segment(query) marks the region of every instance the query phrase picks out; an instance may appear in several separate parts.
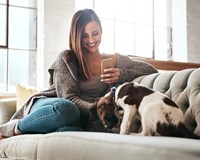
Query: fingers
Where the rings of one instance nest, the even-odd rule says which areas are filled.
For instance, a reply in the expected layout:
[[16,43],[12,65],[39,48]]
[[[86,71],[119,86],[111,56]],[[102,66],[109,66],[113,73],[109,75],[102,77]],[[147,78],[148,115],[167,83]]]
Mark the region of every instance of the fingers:
[[100,104],[98,105],[109,104],[110,103],[111,97],[111,92],[109,92],[103,97],[101,97],[98,103]]
[[109,97],[101,97],[97,103],[97,107],[98,109],[101,105],[105,104],[109,104],[110,103],[110,99],[107,98]]
[[117,68],[108,68],[110,69],[105,69],[104,72],[103,76],[102,74],[101,77],[102,79],[101,80],[102,82],[107,83],[115,83],[119,78],[120,74],[120,70]]

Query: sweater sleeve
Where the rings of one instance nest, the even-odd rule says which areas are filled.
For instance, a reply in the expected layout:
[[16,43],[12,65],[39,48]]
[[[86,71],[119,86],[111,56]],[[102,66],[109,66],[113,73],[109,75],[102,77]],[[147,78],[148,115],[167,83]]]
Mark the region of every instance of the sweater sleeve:
[[90,112],[92,108],[96,107],[96,102],[91,103],[84,100],[79,97],[80,95],[80,93],[78,83],[78,77],[77,68],[76,64],[73,63],[73,61],[66,61],[61,55],[56,61],[54,64],[53,78],[53,82],[56,89],[57,95],[59,97],[65,98],[68,99],[78,106],[80,110],[85,112],[88,113]]
[[155,67],[152,66],[152,65],[145,62],[139,61],[138,60],[136,61],[129,58],[128,56],[117,54],[117,68],[121,69],[119,70],[121,71],[119,80],[116,82],[119,84],[123,83],[127,81],[131,81],[137,77],[144,75],[153,74],[151,73],[156,73],[158,72]]

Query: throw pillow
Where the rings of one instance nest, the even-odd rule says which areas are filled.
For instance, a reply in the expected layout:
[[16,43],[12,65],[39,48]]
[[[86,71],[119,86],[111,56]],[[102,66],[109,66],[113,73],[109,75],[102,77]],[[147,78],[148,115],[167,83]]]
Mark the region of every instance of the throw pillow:
[[26,86],[21,84],[17,84],[16,87],[16,94],[17,102],[16,109],[19,110],[24,104],[28,99],[29,97],[36,93],[40,91],[39,88],[38,88],[31,86]]

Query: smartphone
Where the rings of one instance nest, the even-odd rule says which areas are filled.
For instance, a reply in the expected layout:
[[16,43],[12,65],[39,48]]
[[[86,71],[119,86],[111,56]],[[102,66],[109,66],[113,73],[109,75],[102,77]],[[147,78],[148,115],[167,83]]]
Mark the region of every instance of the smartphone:
[[101,62],[101,73],[103,74],[105,69],[109,68],[113,68],[113,62],[112,58],[105,58],[107,59],[103,59]]

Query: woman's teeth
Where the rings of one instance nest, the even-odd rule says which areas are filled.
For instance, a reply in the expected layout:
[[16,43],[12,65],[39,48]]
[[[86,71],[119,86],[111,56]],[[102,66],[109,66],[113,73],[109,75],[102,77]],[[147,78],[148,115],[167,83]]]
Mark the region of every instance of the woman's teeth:
[[87,44],[89,45],[87,46],[91,47],[95,46],[96,43]]

